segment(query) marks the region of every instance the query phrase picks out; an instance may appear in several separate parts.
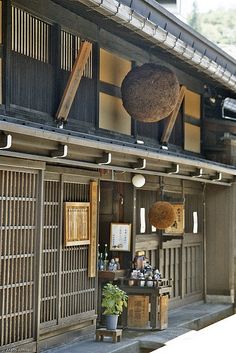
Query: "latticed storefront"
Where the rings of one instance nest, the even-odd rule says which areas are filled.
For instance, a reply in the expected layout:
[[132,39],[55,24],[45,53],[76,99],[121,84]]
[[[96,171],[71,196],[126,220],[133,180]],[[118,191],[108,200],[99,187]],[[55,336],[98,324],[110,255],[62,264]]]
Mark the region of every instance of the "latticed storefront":
[[88,277],[88,259],[89,245],[81,245],[65,247],[62,225],[63,217],[63,205],[64,201],[81,203],[90,201],[90,184],[88,179],[82,181],[77,177],[73,177],[71,181],[64,179],[58,174],[51,173],[43,178],[43,172],[25,170],[4,169],[0,171],[0,260],[0,295],[1,299],[0,312],[0,347],[5,348],[18,343],[23,343],[35,350],[37,338],[42,335],[69,325],[76,325],[80,327],[94,326],[96,302],[94,277]]

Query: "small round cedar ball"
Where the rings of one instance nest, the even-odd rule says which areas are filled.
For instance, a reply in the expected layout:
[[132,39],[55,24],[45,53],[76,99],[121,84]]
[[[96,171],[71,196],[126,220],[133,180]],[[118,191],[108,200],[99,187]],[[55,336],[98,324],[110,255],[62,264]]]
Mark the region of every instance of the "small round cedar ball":
[[158,229],[165,229],[169,227],[174,223],[175,219],[175,214],[173,206],[168,202],[163,201],[159,201],[155,203],[154,203],[150,209],[149,212],[149,223]]
[[161,65],[153,64],[144,64],[141,66],[135,67],[127,74],[122,83],[121,88],[121,92],[123,104],[124,107],[131,117],[143,122],[156,122],[168,116],[173,110],[177,102],[179,95],[179,83],[176,74],[169,68]]

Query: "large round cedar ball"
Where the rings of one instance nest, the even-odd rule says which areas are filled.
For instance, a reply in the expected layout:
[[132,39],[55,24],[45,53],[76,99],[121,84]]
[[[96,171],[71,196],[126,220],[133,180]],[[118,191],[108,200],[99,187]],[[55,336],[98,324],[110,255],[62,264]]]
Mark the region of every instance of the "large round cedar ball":
[[155,203],[154,203],[150,209],[149,212],[149,221],[152,225],[158,229],[165,229],[172,225],[174,223],[175,219],[175,214],[173,206],[168,202],[163,201],[159,201]]
[[156,122],[168,116],[173,110],[177,102],[179,94],[179,83],[176,74],[167,67],[155,64],[145,64],[138,67],[134,67],[126,76],[122,82],[121,89],[122,98],[124,107],[131,117],[143,122]]

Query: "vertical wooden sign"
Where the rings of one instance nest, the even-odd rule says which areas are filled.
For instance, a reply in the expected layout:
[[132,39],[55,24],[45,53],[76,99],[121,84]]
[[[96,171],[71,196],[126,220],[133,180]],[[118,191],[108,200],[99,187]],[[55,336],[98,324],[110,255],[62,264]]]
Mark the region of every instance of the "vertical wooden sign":
[[90,242],[88,260],[88,277],[94,277],[96,276],[96,272],[97,246],[97,214],[98,192],[98,185],[97,181],[91,181],[90,184],[90,231],[91,229],[90,236]]

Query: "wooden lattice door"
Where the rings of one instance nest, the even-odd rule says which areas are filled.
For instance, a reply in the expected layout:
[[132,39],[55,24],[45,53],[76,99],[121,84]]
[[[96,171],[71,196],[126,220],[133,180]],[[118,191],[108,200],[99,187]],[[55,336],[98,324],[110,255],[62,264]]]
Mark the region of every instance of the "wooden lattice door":
[[37,190],[37,172],[22,172],[11,170],[0,170],[0,347],[12,344],[16,342],[27,342],[34,340],[35,330],[35,254],[37,221],[36,216]]

